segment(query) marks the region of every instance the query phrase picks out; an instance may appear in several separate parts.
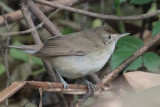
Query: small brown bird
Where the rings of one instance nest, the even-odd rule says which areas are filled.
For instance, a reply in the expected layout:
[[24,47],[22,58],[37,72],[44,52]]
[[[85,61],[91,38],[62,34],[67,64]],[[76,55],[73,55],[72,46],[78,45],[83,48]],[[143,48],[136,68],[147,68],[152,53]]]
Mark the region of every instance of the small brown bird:
[[106,26],[100,26],[102,27],[97,27],[92,29],[79,32],[63,36],[59,36],[48,39],[47,42],[42,45],[28,46],[8,46],[11,48],[17,48],[21,50],[39,57],[49,61],[54,69],[58,70],[62,76],[71,79],[79,78],[98,71],[106,64],[113,52],[115,48],[115,45],[118,39],[124,36],[129,35],[129,33],[121,34],[111,34]]

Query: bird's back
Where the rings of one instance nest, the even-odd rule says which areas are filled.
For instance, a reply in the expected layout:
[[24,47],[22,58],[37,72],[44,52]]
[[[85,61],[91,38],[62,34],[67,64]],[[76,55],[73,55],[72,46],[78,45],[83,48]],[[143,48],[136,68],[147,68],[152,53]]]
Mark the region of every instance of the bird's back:
[[54,38],[48,39],[46,43],[45,43],[43,48],[42,48],[34,54],[37,56],[62,56],[85,55],[90,52],[94,51],[95,49],[100,47],[103,46],[103,42],[101,37],[100,37],[101,35],[97,33],[95,28],[89,30],[83,31],[76,33],[68,34],[70,35],[61,36]]

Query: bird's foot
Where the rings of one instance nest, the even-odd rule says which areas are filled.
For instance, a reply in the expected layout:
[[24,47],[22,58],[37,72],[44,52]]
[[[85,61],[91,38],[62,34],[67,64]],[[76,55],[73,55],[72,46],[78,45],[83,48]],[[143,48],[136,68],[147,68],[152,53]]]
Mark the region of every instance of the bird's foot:
[[68,84],[63,78],[58,71],[59,70],[55,70],[60,80],[64,87],[63,90],[64,93],[65,89],[69,88],[69,85]]
[[87,80],[85,80],[85,81],[87,85],[88,90],[85,95],[84,95],[82,99],[85,100],[86,100],[86,98],[90,97],[88,96],[93,96],[95,92],[95,85],[91,82],[90,82]]
[[63,91],[65,91],[65,89],[69,88],[69,86],[67,82],[61,77],[61,79],[60,80],[63,85],[64,86]]
[[95,85],[91,82],[90,82],[87,80],[85,80],[85,81],[87,85],[88,90],[87,93],[90,93],[90,96],[94,94],[95,92]]
[[82,99],[77,102],[78,105],[80,105],[89,97],[94,95],[95,91],[95,85],[92,83],[86,80],[85,81],[87,85],[88,89],[88,90],[84,96],[83,95]]

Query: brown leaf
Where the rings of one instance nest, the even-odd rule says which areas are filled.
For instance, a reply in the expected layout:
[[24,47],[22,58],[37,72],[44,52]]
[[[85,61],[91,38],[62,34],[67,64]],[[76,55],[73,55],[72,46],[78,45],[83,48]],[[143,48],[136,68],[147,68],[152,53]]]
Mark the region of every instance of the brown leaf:
[[27,82],[15,82],[13,83],[7,88],[1,92],[0,93],[0,103],[4,101],[4,100],[8,98],[14,94],[23,87],[26,83]]
[[133,71],[135,72],[130,72],[122,74],[124,75],[124,77],[131,87],[135,89],[137,91],[144,90],[142,89],[150,88],[155,86],[160,85],[160,75],[158,74],[151,73],[139,71]]

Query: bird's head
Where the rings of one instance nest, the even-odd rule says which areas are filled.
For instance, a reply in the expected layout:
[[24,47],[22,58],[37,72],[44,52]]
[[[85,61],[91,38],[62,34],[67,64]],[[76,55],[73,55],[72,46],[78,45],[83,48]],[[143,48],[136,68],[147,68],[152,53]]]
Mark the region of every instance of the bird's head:
[[111,28],[105,25],[105,26],[98,27],[93,30],[98,34],[96,35],[100,35],[99,36],[104,43],[109,45],[116,44],[117,41],[122,37],[129,35],[131,33],[118,34],[113,31],[112,29],[111,31]]
[[112,44],[112,43],[116,44],[117,41],[122,37],[129,35],[131,33],[126,33],[122,34],[107,34],[103,35],[104,41],[106,44]]

